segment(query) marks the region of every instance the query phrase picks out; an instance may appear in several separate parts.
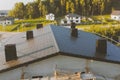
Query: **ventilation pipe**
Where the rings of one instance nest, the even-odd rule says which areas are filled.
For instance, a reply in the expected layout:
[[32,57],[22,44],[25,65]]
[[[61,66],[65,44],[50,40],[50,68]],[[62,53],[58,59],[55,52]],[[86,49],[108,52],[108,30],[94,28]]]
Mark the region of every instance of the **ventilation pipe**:
[[76,27],[76,25],[73,21],[71,24],[71,35],[72,37],[76,37],[77,39],[78,35],[78,30],[74,27]]
[[16,45],[14,44],[8,44],[6,45],[5,46],[5,53],[6,63],[7,61],[16,60],[18,58],[17,55],[16,49]]
[[96,52],[98,56],[99,54],[99,58],[101,56],[105,56],[107,53],[107,40],[103,39],[98,39],[96,42]]
[[43,28],[43,24],[37,24],[36,26],[36,30],[37,29]]
[[33,31],[27,31],[26,34],[27,41],[28,40],[33,38]]

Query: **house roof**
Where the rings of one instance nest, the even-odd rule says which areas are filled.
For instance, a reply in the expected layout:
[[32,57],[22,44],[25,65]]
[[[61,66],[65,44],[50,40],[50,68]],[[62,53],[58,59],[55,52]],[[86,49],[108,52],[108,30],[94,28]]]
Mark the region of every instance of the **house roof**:
[[120,15],[120,10],[116,10],[114,11],[113,11],[111,15]]
[[0,10],[0,14],[4,14],[2,13],[7,14],[8,14],[9,10]]
[[72,17],[80,17],[80,15],[71,13],[70,13],[65,16]]
[[15,18],[11,17],[0,17],[0,21],[9,20],[13,20]]
[[54,16],[54,14],[53,13],[50,13],[46,15],[50,15]]
[[[51,57],[58,55],[65,55],[70,56],[83,58],[87,59],[91,59],[96,60],[108,62],[119,64],[120,64],[120,48],[114,45],[109,42],[106,43],[108,43],[107,46],[108,46],[107,51],[108,52],[106,56],[103,58],[99,58],[95,56],[96,40],[99,39],[100,39],[100,37],[95,35],[91,33],[86,32],[79,30],[78,33],[78,38],[75,38],[71,37],[70,32],[72,31],[68,28],[60,27],[52,25],[49,25],[49,26],[39,29],[33,31],[34,33],[34,38],[29,40],[26,40],[26,33],[24,32],[16,35],[9,38],[8,38],[1,40],[0,53],[0,73],[3,72],[20,67],[26,65]],[[7,44],[16,44],[17,52],[18,59],[16,60],[11,61],[7,62],[5,60],[5,56],[4,45],[6,45]]]

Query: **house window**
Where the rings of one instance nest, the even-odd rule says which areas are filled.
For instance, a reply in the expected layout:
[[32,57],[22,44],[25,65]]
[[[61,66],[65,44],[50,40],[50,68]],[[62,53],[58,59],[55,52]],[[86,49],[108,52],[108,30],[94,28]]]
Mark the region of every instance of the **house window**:
[[77,23],[80,21],[76,20],[76,24]]
[[76,17],[77,20],[79,17]]
[[10,22],[7,23],[10,24]]
[[64,23],[67,23],[67,21],[64,21]]

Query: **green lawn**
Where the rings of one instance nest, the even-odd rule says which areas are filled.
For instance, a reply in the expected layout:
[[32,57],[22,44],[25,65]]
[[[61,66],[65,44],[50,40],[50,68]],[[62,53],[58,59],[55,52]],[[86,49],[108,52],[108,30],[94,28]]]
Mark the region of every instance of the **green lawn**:
[[[29,30],[32,30],[36,28],[36,24],[42,23],[43,25],[44,26],[48,24],[53,24],[57,23],[54,21],[50,21],[46,20],[43,18],[39,18],[37,19],[33,19],[19,20],[15,21],[13,25],[4,26],[0,25],[0,31],[4,31],[13,32],[14,31],[15,32],[20,31],[21,32]],[[23,24],[25,24],[26,23],[30,24],[30,26],[23,26]]]
[[[46,18],[38,18],[36,19],[31,19],[17,20],[15,21],[14,25],[4,26],[0,26],[0,31],[10,31],[8,32],[15,31],[15,32],[18,31],[23,32],[24,31],[31,30],[36,28],[36,24],[41,23],[43,24],[43,26],[50,24],[56,24],[56,21],[49,21],[44,19]],[[120,22],[118,25],[118,22],[110,19],[110,15],[101,15],[103,16],[99,15],[101,16],[93,16],[89,18],[93,19],[93,22],[88,20],[86,21],[87,20],[83,20],[83,24],[77,25],[77,28],[84,29],[89,29],[91,27],[95,27],[93,26],[97,27],[95,26],[100,27],[104,27],[113,26],[120,25]],[[22,25],[24,24],[27,23],[31,25],[26,27]],[[97,21],[100,21],[100,23],[95,22]]]
[[[116,26],[120,26],[120,22],[119,21],[111,20],[111,19],[110,15],[98,15],[100,16],[96,16],[88,17],[92,19],[92,21],[88,20],[90,19],[86,20],[85,19],[83,20],[82,21],[83,24],[77,25],[77,28],[84,29],[89,29],[91,27],[111,27],[112,25],[112,27]],[[99,23],[98,24],[98,22],[99,22]]]
[[15,28],[17,25],[18,24],[13,24],[15,25],[10,25],[4,26],[0,25],[0,31],[9,31],[7,32],[11,31],[11,29]]

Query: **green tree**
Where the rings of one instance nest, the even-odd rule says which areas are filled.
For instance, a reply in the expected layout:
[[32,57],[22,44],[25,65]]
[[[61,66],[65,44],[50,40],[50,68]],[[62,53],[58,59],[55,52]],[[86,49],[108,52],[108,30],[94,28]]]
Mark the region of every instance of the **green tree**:
[[70,13],[70,2],[66,2],[66,13]]
[[33,17],[34,12],[33,7],[31,3],[28,3],[26,6],[26,18],[32,19]]
[[44,16],[48,13],[47,8],[44,4],[42,7],[42,16]]
[[25,7],[23,3],[24,2],[18,2],[20,3],[16,3],[14,8],[12,8],[14,9],[9,12],[13,14],[10,15],[16,18],[23,19],[24,17],[25,11]]
[[85,1],[84,0],[80,0],[80,3],[82,11],[82,15],[84,16],[85,12]]
[[60,10],[58,11],[61,11],[61,15],[67,14],[66,13],[66,7],[65,9],[66,4],[66,0],[60,0]]
[[73,2],[72,1],[70,5],[71,7],[71,13],[75,13],[75,7]]

